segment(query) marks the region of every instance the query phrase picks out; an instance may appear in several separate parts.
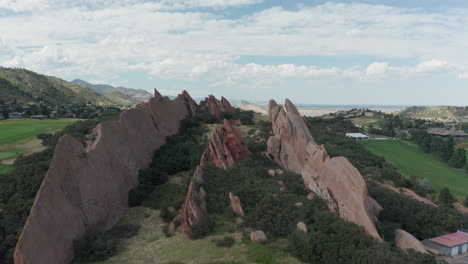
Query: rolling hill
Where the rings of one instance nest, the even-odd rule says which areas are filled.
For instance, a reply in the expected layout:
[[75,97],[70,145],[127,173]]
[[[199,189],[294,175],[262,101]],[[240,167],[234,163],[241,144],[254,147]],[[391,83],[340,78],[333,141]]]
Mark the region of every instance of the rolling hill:
[[49,104],[56,105],[82,103],[90,103],[96,105],[111,105],[116,103],[115,101],[98,93],[93,90],[86,87],[74,84],[55,77],[48,76],[40,74],[24,69],[17,69],[0,67],[0,98],[6,102],[14,100],[20,103],[31,103],[43,101]]
[[72,81],[72,83],[89,88],[103,95],[104,95],[112,100],[124,105],[132,105],[149,100],[153,95],[145,90],[128,88],[119,86],[120,87],[114,87],[110,85],[104,84],[92,84],[88,82],[78,79]]
[[400,116],[410,118],[426,119],[430,120],[446,122],[453,121],[462,121],[460,122],[468,121],[468,107],[446,106],[427,107],[413,106],[406,109],[400,112]]

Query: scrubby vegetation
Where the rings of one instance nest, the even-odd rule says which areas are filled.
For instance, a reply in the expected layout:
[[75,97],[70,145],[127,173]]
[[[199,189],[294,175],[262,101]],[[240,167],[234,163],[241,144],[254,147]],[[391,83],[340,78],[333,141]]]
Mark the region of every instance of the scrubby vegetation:
[[118,252],[120,238],[129,238],[137,234],[140,228],[139,225],[119,223],[111,229],[105,232],[91,231],[87,232],[83,237],[78,240],[74,241],[74,257],[75,263],[99,261],[104,260],[112,256]]
[[392,237],[392,233],[395,228],[400,228],[410,233],[419,239],[425,239],[440,235],[448,231],[455,231],[459,228],[468,226],[468,215],[463,215],[454,208],[447,206],[442,206],[436,207],[422,203],[414,199],[379,186],[373,183],[369,183],[368,186],[369,195],[375,199],[384,209],[379,215],[379,219],[381,222],[381,227],[384,232],[384,238]]

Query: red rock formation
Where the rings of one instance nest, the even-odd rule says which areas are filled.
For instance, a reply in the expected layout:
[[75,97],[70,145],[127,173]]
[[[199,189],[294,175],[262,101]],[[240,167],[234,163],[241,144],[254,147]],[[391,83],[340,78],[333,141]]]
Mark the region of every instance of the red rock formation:
[[206,201],[205,197],[206,195],[205,190],[200,185],[203,181],[203,171],[201,166],[197,166],[191,182],[188,189],[186,199],[182,207],[182,217],[176,217],[177,220],[182,219],[181,230],[185,237],[189,239],[192,237],[191,226],[196,224],[200,224],[203,218],[207,216]]
[[209,95],[205,100],[200,103],[201,108],[208,109],[212,115],[216,116],[217,118],[221,118],[221,113],[225,112],[234,113],[234,111],[231,105],[228,100],[223,97],[221,97],[221,102],[212,95]]
[[232,209],[235,214],[242,217],[244,216],[244,212],[242,207],[241,202],[239,197],[234,195],[232,192],[229,192],[230,204],[230,205]]
[[200,163],[202,166],[208,162],[213,161],[218,168],[227,169],[233,166],[237,162],[247,157],[250,153],[250,152],[244,143],[238,129],[232,126],[231,120],[224,119],[224,124],[222,128],[215,131],[212,136],[207,149],[203,153]]
[[396,229],[395,232],[395,242],[397,247],[403,250],[412,249],[418,252],[423,253],[428,253],[425,248],[423,244],[411,234],[405,231],[400,229]]
[[303,118],[295,107],[288,99],[285,103],[286,111],[272,100],[269,105],[269,119],[272,123],[274,135],[269,138],[267,145],[267,154],[282,167],[302,175],[306,187],[327,200],[330,209],[344,219],[362,226],[367,233],[380,240],[379,236],[373,221],[375,216],[370,214],[366,207],[368,197],[366,185],[358,170],[344,157],[338,157],[330,158],[323,146],[316,144]]
[[[186,199],[181,209],[181,214],[174,219],[169,226],[169,231],[173,234],[176,230],[176,222],[182,221],[181,230],[185,237],[191,239],[191,226],[200,223],[201,219],[207,215],[205,196],[205,192],[202,187],[194,188],[197,182],[202,182],[202,166],[211,160],[218,168],[227,169],[233,166],[237,162],[247,157],[250,153],[243,141],[237,128],[233,127],[230,121],[225,119],[223,127],[214,132],[207,148],[202,155],[200,162],[200,166],[198,166],[186,195]],[[243,213],[239,198],[236,197],[239,205],[233,210],[239,215]]]
[[127,213],[128,192],[138,184],[138,170],[147,166],[151,162],[153,152],[166,142],[166,137],[178,133],[180,121],[191,113],[191,107],[185,95],[179,95],[174,101],[159,95],[136,108],[124,111],[118,120],[101,123],[95,128],[96,139],[85,149],[79,141],[68,135],[61,136],[57,145],[47,174],[41,185],[15,250],[14,257],[16,264],[45,263],[69,263],[73,258],[72,242],[90,229],[106,230],[115,225],[120,218]]

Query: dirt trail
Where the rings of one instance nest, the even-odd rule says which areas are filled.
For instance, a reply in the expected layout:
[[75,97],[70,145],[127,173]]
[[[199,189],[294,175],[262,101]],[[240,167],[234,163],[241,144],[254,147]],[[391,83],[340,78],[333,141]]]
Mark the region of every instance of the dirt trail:
[[16,159],[17,158],[9,158],[11,159],[6,159],[1,161],[2,164],[9,165],[13,165]]

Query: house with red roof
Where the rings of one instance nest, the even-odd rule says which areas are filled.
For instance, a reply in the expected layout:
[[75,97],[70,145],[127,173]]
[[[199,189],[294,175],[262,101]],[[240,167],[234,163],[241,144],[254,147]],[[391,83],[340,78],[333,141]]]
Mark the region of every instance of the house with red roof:
[[423,244],[429,251],[443,255],[451,256],[455,256],[461,254],[468,253],[468,233],[463,230],[459,230],[458,232],[452,233],[437,237],[428,239],[422,241]]

